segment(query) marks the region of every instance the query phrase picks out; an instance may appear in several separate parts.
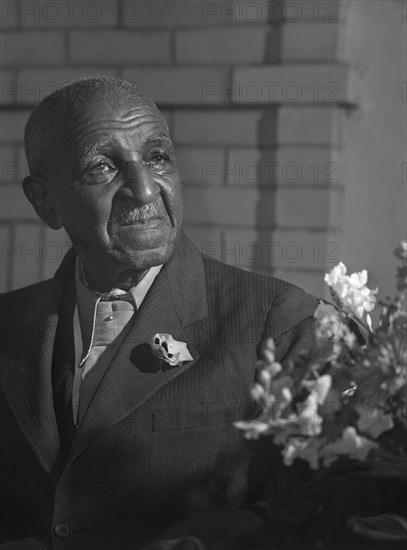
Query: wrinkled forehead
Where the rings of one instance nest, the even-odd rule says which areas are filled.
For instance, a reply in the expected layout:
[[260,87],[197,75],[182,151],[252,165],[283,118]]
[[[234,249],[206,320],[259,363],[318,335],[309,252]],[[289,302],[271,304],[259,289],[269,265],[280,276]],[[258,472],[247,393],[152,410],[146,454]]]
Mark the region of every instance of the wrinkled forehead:
[[80,149],[82,144],[98,140],[98,136],[124,132],[136,132],[141,136],[145,135],[146,139],[156,134],[170,138],[167,124],[163,115],[153,103],[145,100],[131,101],[116,101],[111,98],[103,98],[97,101],[86,103],[67,112],[61,128],[61,136],[64,142],[64,146],[68,147],[71,151]]

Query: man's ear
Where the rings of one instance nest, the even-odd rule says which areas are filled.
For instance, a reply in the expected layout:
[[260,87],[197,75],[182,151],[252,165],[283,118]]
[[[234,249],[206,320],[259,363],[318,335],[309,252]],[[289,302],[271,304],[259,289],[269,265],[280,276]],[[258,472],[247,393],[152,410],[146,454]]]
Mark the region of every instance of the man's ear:
[[49,189],[49,182],[40,176],[27,176],[22,182],[24,193],[33,206],[41,220],[51,228],[56,230],[62,228],[62,222],[54,206],[52,198]]

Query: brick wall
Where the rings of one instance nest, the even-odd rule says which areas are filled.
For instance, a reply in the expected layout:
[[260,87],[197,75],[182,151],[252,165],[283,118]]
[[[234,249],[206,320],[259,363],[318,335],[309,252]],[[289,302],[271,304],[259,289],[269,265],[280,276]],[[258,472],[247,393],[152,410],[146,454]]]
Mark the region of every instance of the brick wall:
[[2,290],[16,288],[52,274],[69,242],[64,232],[53,232],[43,226],[22,194],[20,183],[26,172],[22,140],[24,124],[33,106],[57,87],[83,75],[110,74],[136,81],[151,95],[166,115],[177,149],[178,160],[185,185],[185,229],[203,251],[243,268],[272,273],[294,282],[315,293],[322,294],[322,273],[339,259],[337,237],[342,228],[344,188],[339,160],[346,133],[346,122],[349,112],[359,107],[358,74],[346,48],[348,23],[346,2],[336,1],[178,1],[128,1],[98,0],[94,2],[5,0],[1,3],[3,32],[3,66],[1,104],[2,126]]

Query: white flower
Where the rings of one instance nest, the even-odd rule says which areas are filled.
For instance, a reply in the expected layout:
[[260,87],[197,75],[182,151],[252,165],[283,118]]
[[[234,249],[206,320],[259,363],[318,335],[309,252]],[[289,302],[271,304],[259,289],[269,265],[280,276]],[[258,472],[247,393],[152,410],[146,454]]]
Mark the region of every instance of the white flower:
[[284,465],[291,466],[296,458],[300,458],[308,462],[312,470],[318,469],[318,464],[319,458],[318,451],[315,445],[312,441],[300,439],[292,436],[288,441],[282,452]]
[[[357,341],[356,335],[352,332],[351,332],[346,326],[345,331],[343,338],[346,345],[349,349],[353,349]],[[365,316],[369,319],[366,319],[368,325],[371,329],[372,331],[371,324],[369,326],[369,322],[370,317],[369,315]]]
[[150,345],[155,355],[161,360],[172,366],[178,366],[193,359],[187,348],[187,344],[184,342],[174,340],[170,334],[162,333],[156,333],[151,340]]
[[374,294],[378,293],[378,289],[372,290],[367,287],[368,274],[366,270],[356,273],[351,274],[350,276],[346,275],[347,267],[341,262],[331,270],[330,273],[326,274],[324,280],[336,293],[340,299],[344,310],[348,312],[353,313],[362,319],[365,312],[369,312],[374,309],[376,301]]
[[329,375],[323,375],[312,381],[303,380],[302,384],[312,393],[310,394],[315,394],[315,399],[318,404],[323,404],[328,394],[332,384],[332,377]]
[[265,370],[269,373],[272,378],[273,378],[282,371],[282,367],[280,363],[274,362],[273,363],[267,366]]
[[339,293],[341,286],[346,279],[346,275],[347,269],[345,265],[340,261],[339,264],[332,269],[329,273],[325,275],[324,279],[327,284]]
[[277,415],[291,402],[292,398],[292,394],[291,389],[293,385],[293,380],[289,375],[285,375],[271,382],[270,389],[272,396],[274,396],[277,409]]
[[407,262],[407,241],[401,241],[398,246],[395,250],[394,253],[398,259],[402,260],[403,262]]
[[354,407],[360,416],[357,422],[357,426],[360,431],[365,433],[374,439],[380,436],[384,432],[393,428],[394,424],[391,415],[384,413],[381,409],[373,408],[363,404],[358,404]]
[[255,383],[251,389],[250,393],[253,400],[262,405],[267,403],[268,394],[266,392],[264,388],[261,384],[257,383]]
[[371,450],[377,447],[376,443],[364,437],[358,435],[356,430],[353,426],[349,426],[343,430],[341,438],[332,443],[326,444],[320,451],[320,456],[324,459],[323,462],[324,466],[329,466],[336,460],[339,455],[347,455],[351,458],[364,461]]
[[275,344],[273,338],[269,338],[263,342],[262,353],[263,359],[270,365],[274,363],[275,359]]
[[308,462],[312,470],[313,469],[314,470],[318,469],[319,465],[319,456],[318,449],[311,442],[308,445],[300,450],[299,457]]
[[310,436],[319,435],[322,430],[323,419],[318,413],[318,406],[324,403],[331,387],[332,379],[330,375],[324,375],[315,380],[302,382],[303,385],[310,393],[305,400],[297,404],[297,408],[299,412],[298,417],[293,416],[292,421],[298,426],[300,434]]
[[291,376],[288,375],[284,375],[279,378],[272,381],[271,386],[271,390],[273,394],[274,395],[275,395],[277,399],[281,399],[281,392],[286,388],[290,389],[293,385],[293,380]]
[[318,413],[318,398],[316,392],[311,392],[311,394],[301,403],[297,405],[298,409],[300,413],[296,421],[299,427],[301,435],[311,436],[320,434],[322,430],[322,419]]
[[254,421],[234,421],[234,426],[244,432],[244,437],[247,439],[258,439],[262,435],[267,434],[270,430],[270,425],[264,422]]
[[283,461],[286,466],[291,466],[296,458],[298,457],[300,453],[306,446],[307,442],[298,438],[290,438],[288,442],[282,452],[283,457]]

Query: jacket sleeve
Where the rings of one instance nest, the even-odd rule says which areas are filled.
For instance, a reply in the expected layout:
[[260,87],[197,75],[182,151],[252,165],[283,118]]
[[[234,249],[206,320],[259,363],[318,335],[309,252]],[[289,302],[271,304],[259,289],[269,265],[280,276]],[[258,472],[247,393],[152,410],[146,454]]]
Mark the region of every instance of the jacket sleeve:
[[315,344],[315,321],[313,316],[318,303],[317,299],[296,286],[287,283],[277,295],[272,303],[268,313],[263,334],[263,340],[271,336],[274,339],[276,347],[276,360],[280,362],[284,365],[287,365],[288,361],[295,358],[301,351],[312,349]]
[[[285,492],[286,488],[301,482],[301,476],[292,468],[282,467],[283,473],[275,465],[281,462],[278,449],[274,446],[273,455],[275,462],[268,451],[257,453],[268,465],[265,469],[266,474],[256,493],[247,499],[247,503],[234,509],[216,510],[208,510],[190,517],[172,527],[141,550],[166,550],[171,542],[173,550],[191,549],[196,550],[209,550],[213,548],[222,548],[222,550],[232,550],[241,541],[257,532],[274,520],[276,512],[275,497],[280,491]],[[281,281],[279,292],[275,293],[266,316],[262,338],[272,337],[275,341],[277,360],[285,364],[304,349],[309,349],[314,343],[314,321],[313,314],[318,301],[299,288]],[[258,443],[272,444],[271,440]]]
[[[281,290],[276,296],[268,311],[263,334],[263,340],[272,336],[276,346],[276,360],[282,364],[283,368],[298,356],[300,352],[310,350],[316,345],[314,313],[318,303],[317,299],[296,286],[284,283]],[[256,470],[259,474],[257,492],[249,497],[248,503],[244,507],[264,517],[275,518],[281,510],[279,500],[292,491],[313,479],[314,475],[306,464],[298,463],[289,467],[284,465],[281,455],[281,449],[274,444],[271,438],[265,437],[254,442]]]

